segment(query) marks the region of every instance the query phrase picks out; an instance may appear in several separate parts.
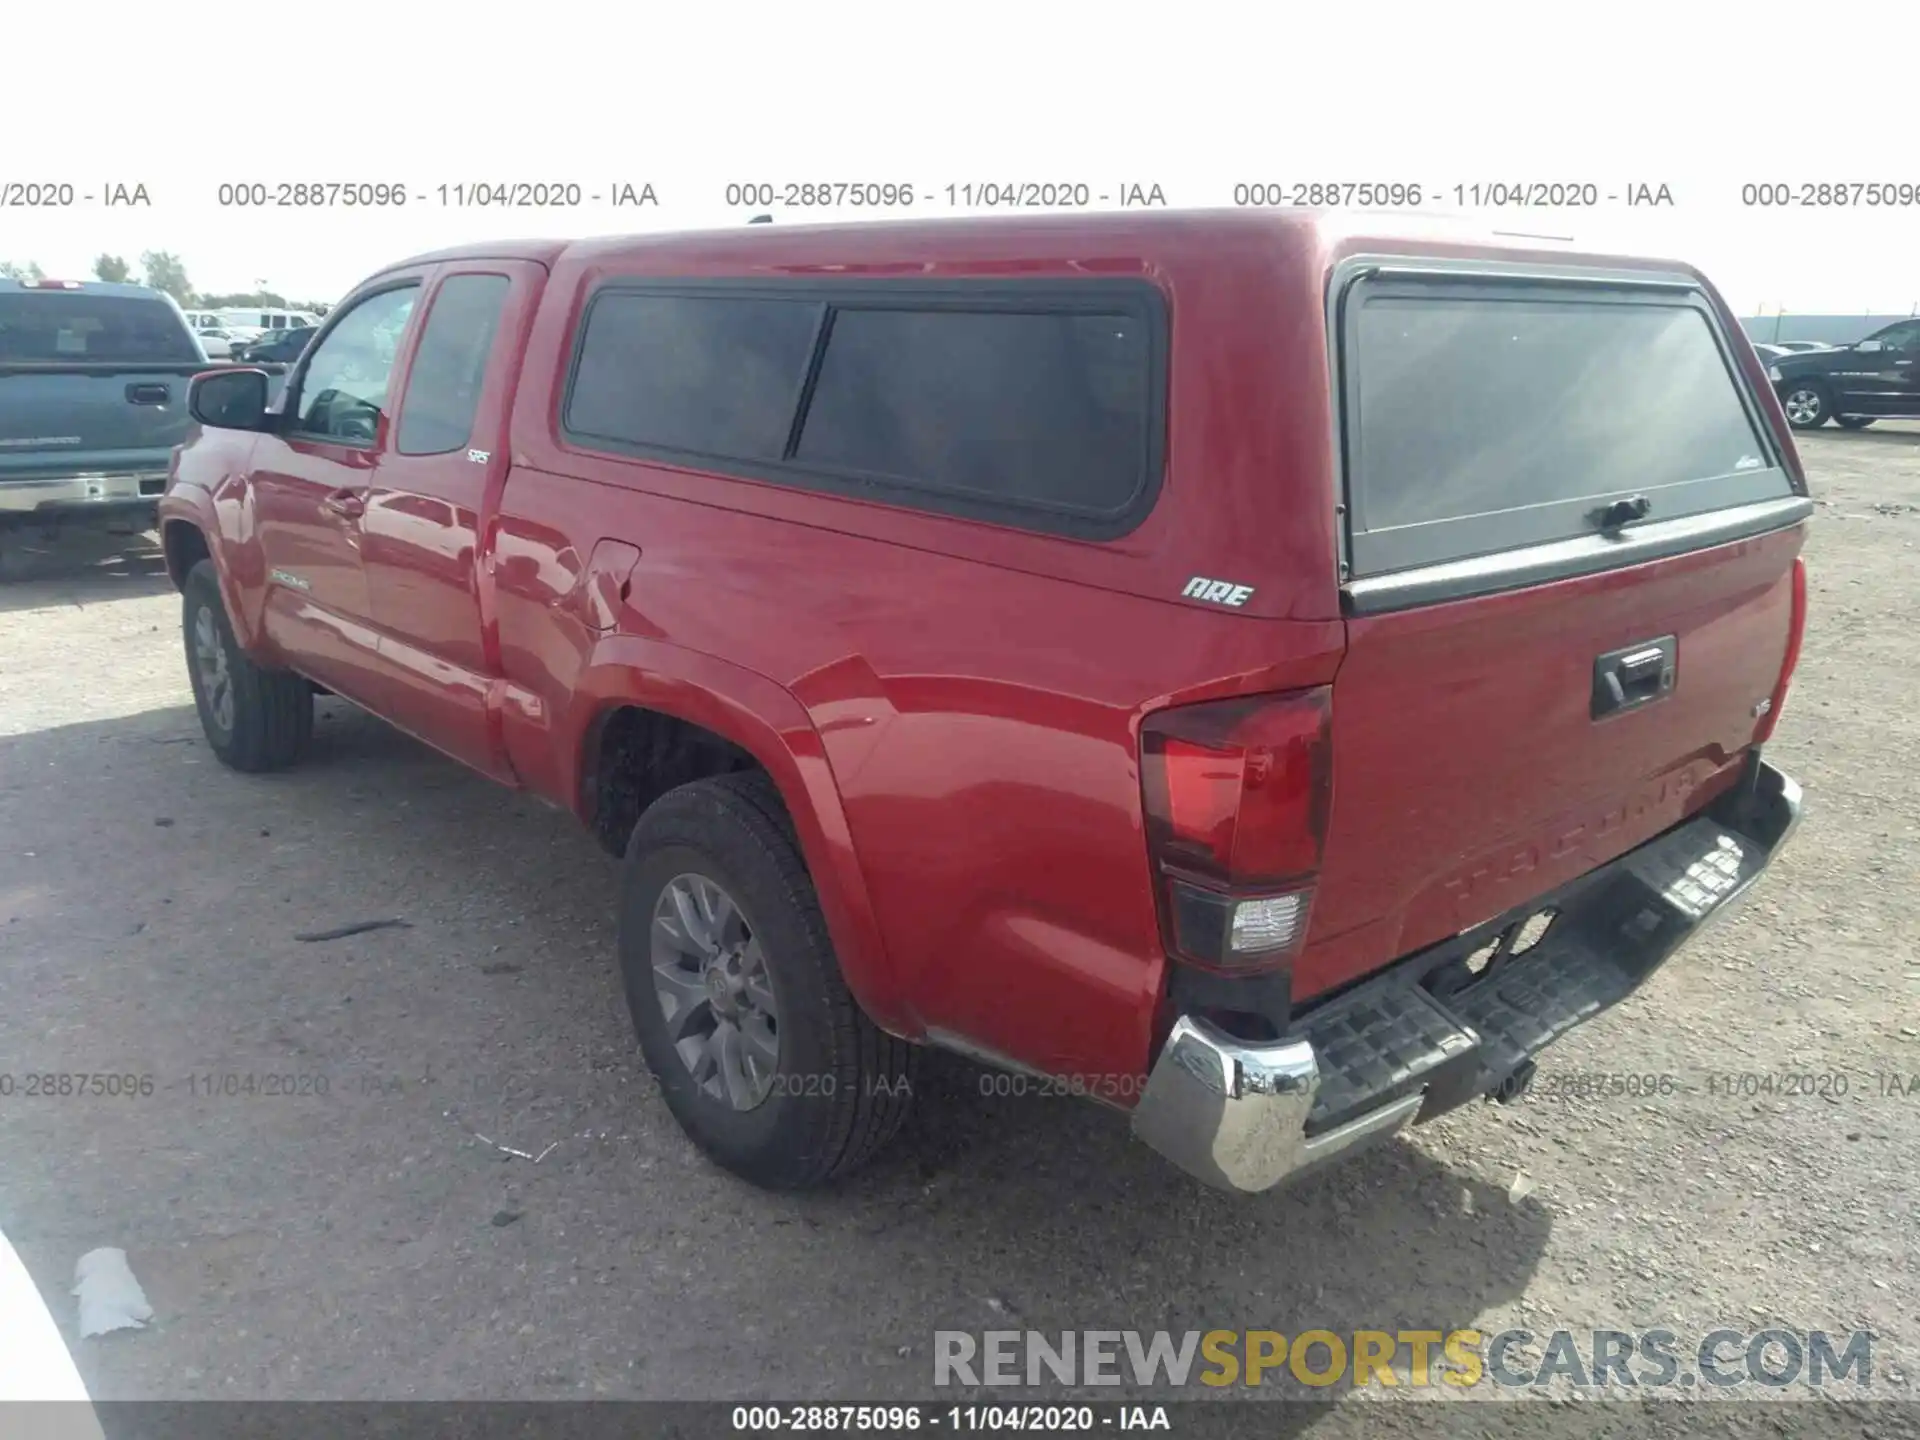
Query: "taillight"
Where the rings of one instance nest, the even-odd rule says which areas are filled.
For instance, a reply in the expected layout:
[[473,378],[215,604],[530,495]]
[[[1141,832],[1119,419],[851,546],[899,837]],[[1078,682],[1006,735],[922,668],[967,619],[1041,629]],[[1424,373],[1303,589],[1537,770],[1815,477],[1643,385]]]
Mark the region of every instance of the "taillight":
[[1807,619],[1807,574],[1804,558],[1796,555],[1791,574],[1791,610],[1789,634],[1780,673],[1766,711],[1755,730],[1753,743],[1757,745],[1767,743],[1776,727],[1800,656]]
[[1158,889],[1163,936],[1171,954],[1188,963],[1222,973],[1272,968],[1296,953],[1304,939],[1320,864],[1331,797],[1331,690],[1321,689],[1188,706],[1149,716],[1141,731],[1143,799],[1148,842]]

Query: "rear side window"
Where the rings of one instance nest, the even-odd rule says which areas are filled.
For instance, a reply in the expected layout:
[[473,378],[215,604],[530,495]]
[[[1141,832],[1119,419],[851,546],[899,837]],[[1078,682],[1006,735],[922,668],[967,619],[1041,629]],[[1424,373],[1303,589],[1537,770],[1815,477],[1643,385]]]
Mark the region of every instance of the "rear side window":
[[1164,425],[1165,318],[1158,291],[1139,282],[1033,285],[988,281],[890,287],[871,283],[800,282],[743,296],[718,285],[707,291],[609,288],[592,299],[580,339],[563,419],[577,443],[675,459],[697,458],[726,473],[1096,539],[1126,533],[1146,514],[1157,489]]
[[440,454],[460,449],[468,443],[510,281],[501,275],[455,275],[445,279],[436,293],[412,364],[399,417],[396,447],[401,454]]
[[795,406],[819,325],[821,305],[784,300],[610,292],[592,303],[565,412],[568,429],[580,435],[692,455],[748,460],[779,460],[786,452]]
[[119,362],[196,364],[203,358],[180,314],[163,300],[68,291],[19,291],[0,293],[0,362],[49,363]]
[[882,476],[913,486],[1102,514],[1124,510],[1140,486],[1147,433],[1144,388],[1150,371],[1145,326],[1127,316],[848,309],[837,311],[796,455],[805,464]]
[[1362,282],[1348,302],[1344,331],[1352,570],[1361,577],[1600,533],[1600,517],[1614,501],[1644,496],[1647,522],[1657,522],[1792,494],[1791,484],[1764,440],[1705,307],[1684,293],[1602,292],[1542,284],[1508,286]]

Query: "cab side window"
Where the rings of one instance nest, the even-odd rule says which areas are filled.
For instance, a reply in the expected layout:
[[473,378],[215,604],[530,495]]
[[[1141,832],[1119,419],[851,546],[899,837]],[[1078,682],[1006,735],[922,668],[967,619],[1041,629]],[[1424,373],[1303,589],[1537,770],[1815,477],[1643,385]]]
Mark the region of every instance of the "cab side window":
[[299,435],[361,445],[373,444],[386,409],[392,370],[418,294],[418,284],[378,292],[359,303],[313,348],[301,378],[293,431]]
[[1891,326],[1877,336],[1885,349],[1909,353],[1920,352],[1920,322]]

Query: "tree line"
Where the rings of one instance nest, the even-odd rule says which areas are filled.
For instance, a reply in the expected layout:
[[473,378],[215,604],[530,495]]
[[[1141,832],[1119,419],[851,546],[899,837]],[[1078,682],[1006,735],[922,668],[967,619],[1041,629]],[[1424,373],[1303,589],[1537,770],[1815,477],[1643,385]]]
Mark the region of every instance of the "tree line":
[[[185,309],[214,310],[232,308],[261,308],[301,310],[324,316],[331,306],[326,302],[291,302],[282,294],[269,290],[222,293],[199,292],[193,288],[181,258],[169,251],[147,251],[140,256],[141,284],[168,293]],[[134,281],[134,269],[124,257],[102,252],[93,263],[93,275],[98,280],[116,283]],[[20,281],[36,281],[48,278],[45,271],[35,262],[0,261],[0,277]]]

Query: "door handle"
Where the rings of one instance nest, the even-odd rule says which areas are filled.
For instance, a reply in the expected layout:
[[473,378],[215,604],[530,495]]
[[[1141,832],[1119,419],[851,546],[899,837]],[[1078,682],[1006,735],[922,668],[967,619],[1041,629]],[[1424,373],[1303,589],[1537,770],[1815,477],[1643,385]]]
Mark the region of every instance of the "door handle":
[[145,405],[164,406],[170,401],[170,387],[164,383],[150,382],[129,384],[125,388],[125,397],[132,405]]
[[357,519],[365,514],[365,502],[359,493],[348,489],[334,491],[321,502],[320,508],[327,513],[346,519]]

